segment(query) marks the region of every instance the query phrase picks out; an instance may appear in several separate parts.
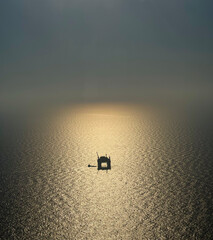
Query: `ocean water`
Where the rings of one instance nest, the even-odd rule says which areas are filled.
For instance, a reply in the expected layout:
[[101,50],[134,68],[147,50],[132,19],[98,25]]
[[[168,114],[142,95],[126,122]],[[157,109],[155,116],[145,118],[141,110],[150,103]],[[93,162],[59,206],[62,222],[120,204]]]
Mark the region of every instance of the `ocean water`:
[[[0,239],[42,240],[53,239],[89,239],[93,240],[122,239],[213,239],[213,143],[212,118],[207,115],[185,111],[169,111],[144,106],[116,105],[107,105],[81,105],[55,110],[48,113],[38,113],[29,116],[1,115],[0,124]],[[112,161],[112,169],[108,171],[97,171],[97,168],[88,168],[88,164],[97,165],[96,151],[101,155],[109,154]]]

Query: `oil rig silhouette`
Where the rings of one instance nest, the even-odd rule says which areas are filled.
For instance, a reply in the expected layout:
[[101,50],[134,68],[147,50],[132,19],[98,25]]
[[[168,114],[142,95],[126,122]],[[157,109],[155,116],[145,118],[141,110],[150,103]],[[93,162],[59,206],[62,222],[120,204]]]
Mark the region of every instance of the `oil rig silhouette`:
[[106,156],[101,156],[100,158],[97,152],[97,165],[99,166],[90,165],[89,163],[88,167],[97,167],[97,170],[111,170],[111,162],[110,155],[108,158],[106,153]]

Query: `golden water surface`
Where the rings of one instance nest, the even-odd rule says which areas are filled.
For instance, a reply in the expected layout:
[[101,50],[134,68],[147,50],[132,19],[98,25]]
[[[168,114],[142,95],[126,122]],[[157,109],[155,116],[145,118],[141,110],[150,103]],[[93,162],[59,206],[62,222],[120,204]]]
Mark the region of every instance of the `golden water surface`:
[[[208,144],[200,141],[204,145],[199,149],[195,147],[192,130],[186,123],[176,117],[170,118],[163,112],[147,107],[113,104],[91,104],[64,108],[55,112],[40,120],[35,120],[28,124],[17,136],[17,143],[13,132],[13,153],[8,153],[5,147],[1,154],[3,161],[2,180],[5,186],[2,206],[8,206],[2,212],[3,219],[2,224],[7,227],[3,236],[15,239],[147,239],[198,239],[204,236],[207,240],[211,233],[207,229],[211,224],[208,219],[212,193],[206,190],[205,186],[211,183],[210,170],[212,166],[210,162],[210,150],[203,152],[204,148],[208,149]],[[96,151],[101,156],[107,154],[111,157],[112,170],[106,171],[99,171],[95,168],[88,168],[88,164],[97,165]]]

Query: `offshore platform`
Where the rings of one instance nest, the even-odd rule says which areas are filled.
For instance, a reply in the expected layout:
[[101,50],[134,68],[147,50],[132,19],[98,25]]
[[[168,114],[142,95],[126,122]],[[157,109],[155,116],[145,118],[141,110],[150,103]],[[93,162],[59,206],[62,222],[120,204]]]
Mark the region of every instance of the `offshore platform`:
[[97,152],[97,166],[91,165],[89,163],[88,167],[97,167],[97,170],[111,170],[111,162],[110,155],[108,158],[106,153],[106,156],[100,156],[100,158]]

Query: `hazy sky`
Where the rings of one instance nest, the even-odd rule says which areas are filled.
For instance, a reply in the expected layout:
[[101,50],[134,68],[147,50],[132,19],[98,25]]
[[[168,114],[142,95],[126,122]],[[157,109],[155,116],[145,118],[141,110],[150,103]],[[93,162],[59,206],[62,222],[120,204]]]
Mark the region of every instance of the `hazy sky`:
[[16,101],[20,98],[26,100],[51,97],[56,100],[62,98],[80,100],[108,98],[117,99],[130,99],[135,97],[142,98],[145,94],[153,95],[158,91],[185,91],[204,91],[212,86],[213,66],[213,0],[207,0],[60,0],[1,0],[0,6],[0,93],[2,101]]

